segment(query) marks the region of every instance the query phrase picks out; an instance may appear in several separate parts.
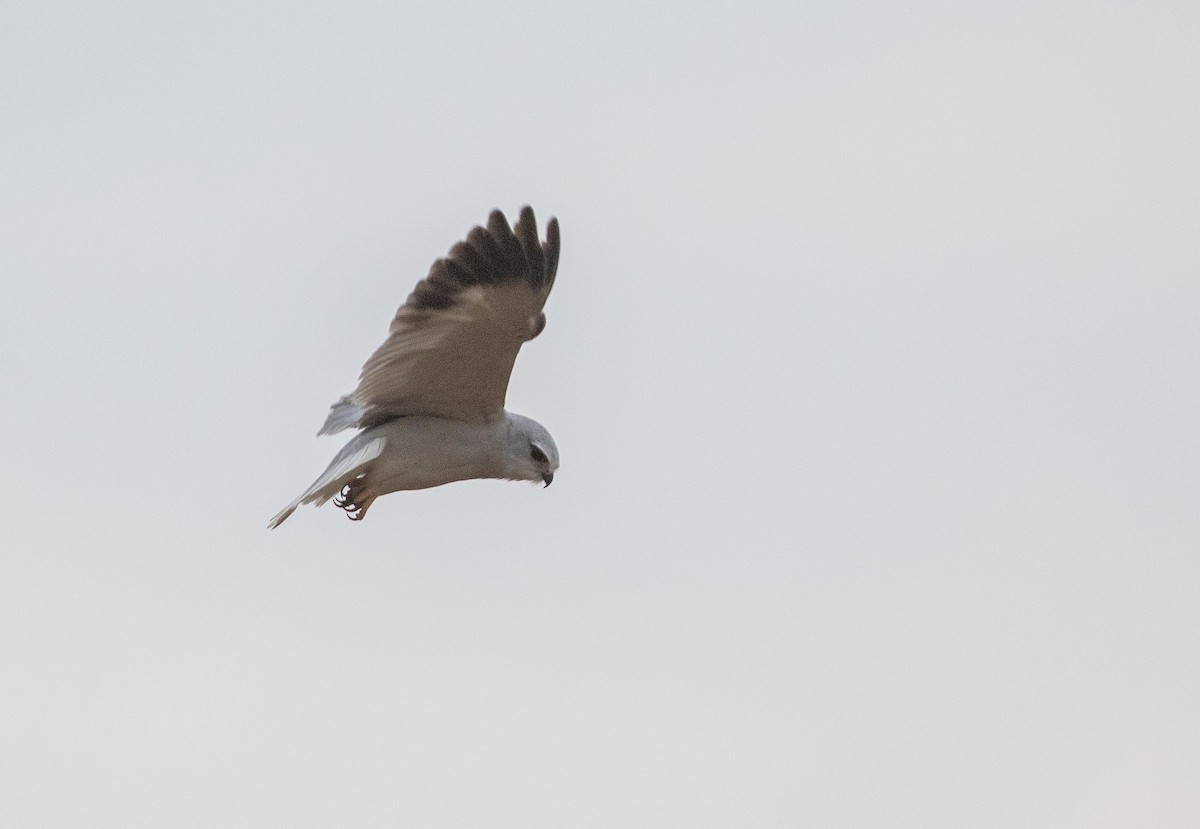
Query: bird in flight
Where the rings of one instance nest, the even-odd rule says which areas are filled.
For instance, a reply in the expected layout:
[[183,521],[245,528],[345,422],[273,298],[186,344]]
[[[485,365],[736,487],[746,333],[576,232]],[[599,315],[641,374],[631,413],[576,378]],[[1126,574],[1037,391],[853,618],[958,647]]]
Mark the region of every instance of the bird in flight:
[[547,320],[542,310],[555,280],[560,248],[558,220],[548,220],[545,241],[539,241],[534,212],[526,205],[512,227],[502,212],[494,209],[484,227],[476,226],[442,258],[438,259],[395,314],[386,340],[365,363],[356,389],[333,404],[319,436],[353,428],[361,430],[340,451],[313,484],[267,523],[273,530],[303,504],[321,504],[330,499],[353,520],[362,520],[375,498],[392,492],[428,488],[456,481],[485,478],[551,483],[559,464],[559,452],[549,432],[535,420],[505,411],[506,389],[521,344],[541,334]]

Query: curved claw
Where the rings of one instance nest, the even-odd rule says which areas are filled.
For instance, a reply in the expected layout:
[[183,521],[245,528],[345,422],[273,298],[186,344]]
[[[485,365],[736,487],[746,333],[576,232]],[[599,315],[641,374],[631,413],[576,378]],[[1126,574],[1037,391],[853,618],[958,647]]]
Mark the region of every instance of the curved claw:
[[360,479],[356,479],[342,488],[338,494],[330,500],[333,504],[347,513],[347,517],[355,521],[362,520],[368,508],[375,498],[367,492],[365,484]]

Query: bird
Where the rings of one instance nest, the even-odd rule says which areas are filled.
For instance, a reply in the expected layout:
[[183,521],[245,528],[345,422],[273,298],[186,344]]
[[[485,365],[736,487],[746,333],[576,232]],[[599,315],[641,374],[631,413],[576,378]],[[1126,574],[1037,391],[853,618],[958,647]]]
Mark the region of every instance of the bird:
[[373,502],[382,495],[473,479],[528,481],[549,486],[559,466],[559,450],[547,429],[536,421],[504,409],[508,383],[520,346],[541,334],[547,322],[543,309],[557,275],[561,237],[556,217],[550,219],[540,242],[534,211],[525,205],[513,226],[499,209],[491,211],[485,226],[476,226],[442,258],[436,260],[393,317],[386,340],[364,363],[356,389],[333,403],[318,436],[354,428],[359,430],[308,488],[267,523],[274,530],[302,504],[321,505],[330,499],[354,521],[363,520]]

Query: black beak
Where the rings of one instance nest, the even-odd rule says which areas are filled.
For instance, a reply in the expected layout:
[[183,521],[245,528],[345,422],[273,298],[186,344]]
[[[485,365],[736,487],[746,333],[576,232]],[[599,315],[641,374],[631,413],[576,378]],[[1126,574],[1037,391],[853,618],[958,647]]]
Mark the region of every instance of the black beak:
[[544,488],[549,486],[552,482],[554,477],[552,472],[543,473],[542,478],[544,482]]

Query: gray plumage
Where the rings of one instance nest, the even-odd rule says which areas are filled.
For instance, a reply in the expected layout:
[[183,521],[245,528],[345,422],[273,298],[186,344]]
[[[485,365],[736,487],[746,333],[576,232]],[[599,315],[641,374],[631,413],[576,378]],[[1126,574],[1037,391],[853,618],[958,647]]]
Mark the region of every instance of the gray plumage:
[[434,264],[396,313],[385,341],[365,362],[357,389],[334,403],[319,434],[332,434],[351,427],[363,430],[346,444],[316,481],[268,523],[276,528],[301,504],[321,504],[330,499],[357,521],[377,497],[395,491],[429,488],[454,481],[478,478],[542,481],[548,486],[559,463],[558,450],[546,429],[529,418],[507,412],[504,407],[508,382],[520,345],[541,333],[546,321],[543,308],[556,276],[560,243],[557,219],[548,221],[545,242],[539,241],[534,213],[527,205],[512,228],[499,209],[490,214],[486,228],[476,227]]

